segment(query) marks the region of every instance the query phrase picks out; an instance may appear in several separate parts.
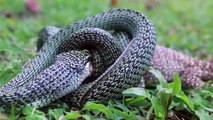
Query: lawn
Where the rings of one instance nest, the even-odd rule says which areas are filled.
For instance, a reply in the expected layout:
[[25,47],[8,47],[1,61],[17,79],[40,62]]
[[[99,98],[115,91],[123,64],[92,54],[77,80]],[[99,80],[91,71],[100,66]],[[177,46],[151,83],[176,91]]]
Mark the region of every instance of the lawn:
[[[113,7],[126,8],[134,9],[143,13],[154,23],[157,34],[157,44],[163,45],[175,49],[184,53],[200,59],[207,60],[212,59],[213,47],[213,15],[212,10],[213,4],[213,0],[177,0],[120,0],[116,6],[111,6],[109,0],[102,1],[86,0],[74,0],[70,1],[54,0],[39,0],[41,11],[37,14],[33,14],[26,10],[23,1],[13,0],[0,0],[0,82],[0,87],[15,76],[21,69],[25,62],[26,62],[35,56],[36,52],[36,44],[38,33],[43,27],[50,25],[61,27],[64,27],[72,22],[94,15],[100,12],[105,11]],[[70,111],[66,105],[57,102],[57,107],[52,109],[46,108],[39,110],[35,110],[27,106],[25,109],[17,113],[16,107],[8,111],[13,112],[9,115],[9,119],[58,119],[63,113],[66,119],[74,119],[80,117],[86,119],[96,119],[100,118],[105,119],[120,119],[124,118],[133,119],[145,119],[153,117],[154,114],[157,119],[163,119],[167,113],[171,116],[181,116],[180,113],[183,112],[187,115],[194,116],[189,118],[197,119],[199,118],[204,120],[213,119],[213,98],[213,88],[208,88],[200,90],[183,90],[188,97],[188,99],[180,89],[175,95],[175,87],[171,85],[165,86],[161,84],[160,86],[164,88],[164,90],[170,89],[174,90],[171,94],[164,91],[160,91],[159,89],[146,91],[147,94],[143,93],[146,90],[137,88],[133,89],[130,89],[127,93],[135,94],[139,90],[141,94],[133,98],[126,98],[122,101],[110,101],[107,105],[99,104],[91,102],[85,105],[85,108],[81,110]],[[169,110],[165,110],[165,106],[161,105],[158,106],[158,100],[165,100],[161,95],[168,97],[168,100],[172,96],[172,104],[166,103],[170,106]],[[130,102],[131,101],[143,100],[147,102],[138,103]],[[178,76],[176,76],[174,83],[178,85]],[[156,95],[157,97],[152,98],[148,95]],[[4,117],[0,113],[0,119]],[[156,74],[160,74],[158,72],[154,71]],[[96,106],[92,110],[92,106]],[[156,110],[159,108],[163,108],[160,110]]]

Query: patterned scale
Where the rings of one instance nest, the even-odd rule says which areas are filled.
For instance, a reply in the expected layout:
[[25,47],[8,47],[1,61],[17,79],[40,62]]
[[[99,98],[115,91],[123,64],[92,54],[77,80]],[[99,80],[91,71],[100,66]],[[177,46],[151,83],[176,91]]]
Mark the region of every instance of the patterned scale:
[[[49,95],[43,96],[39,95],[38,91],[42,91],[43,87],[38,87],[50,84],[50,80],[45,80],[46,75],[41,77],[40,86],[32,86],[26,89],[26,84],[32,83],[36,81],[37,77],[52,65],[58,64],[56,59],[58,55],[62,54],[71,50],[78,50],[89,49],[90,52],[95,50],[90,50],[91,46],[87,39],[92,39],[98,36],[102,33],[106,35],[94,40],[93,43],[101,46],[97,48],[96,53],[91,53],[91,55],[97,53],[101,55],[98,57],[90,57],[95,58],[101,58],[102,60],[99,66],[104,66],[108,68],[101,68],[105,71],[94,80],[84,89],[77,88],[84,91],[80,92],[82,96],[78,95],[80,103],[84,103],[89,100],[98,100],[105,101],[114,98],[120,98],[123,90],[138,85],[142,75],[147,67],[150,63],[155,47],[156,36],[153,24],[142,14],[136,11],[125,9],[113,9],[71,24],[60,30],[52,36],[47,38],[48,39],[40,49],[34,58],[24,66],[21,72],[16,77],[6,84],[0,89],[0,99],[1,103],[9,103],[14,101],[13,96],[19,96],[24,101],[33,106],[36,105],[30,103],[36,103],[39,108],[58,98],[68,93],[66,89],[61,91],[55,95],[55,97],[50,98]],[[112,41],[116,41],[107,31],[125,31],[131,38],[130,42],[121,54],[117,55],[118,49],[110,46],[107,41],[101,42],[102,39],[109,39]],[[25,96],[24,90],[18,94],[15,94],[22,89],[30,90],[34,87],[38,90],[31,95]],[[90,30],[85,31],[81,29],[98,29],[99,27],[102,31],[94,34],[89,32]],[[65,81],[65,86],[75,79],[68,75]],[[60,85],[61,81],[58,79],[53,80]],[[53,77],[58,78],[64,75],[60,74]],[[76,69],[69,72],[76,73]],[[106,47],[105,51],[99,49]],[[29,101],[24,98],[30,97]],[[74,86],[75,89],[80,84]],[[53,89],[54,85],[48,89]],[[88,35],[84,33],[88,31]],[[71,41],[76,38],[78,40]],[[98,43],[94,41],[98,39]],[[60,68],[55,70],[60,71]],[[57,95],[61,93],[61,96]]]

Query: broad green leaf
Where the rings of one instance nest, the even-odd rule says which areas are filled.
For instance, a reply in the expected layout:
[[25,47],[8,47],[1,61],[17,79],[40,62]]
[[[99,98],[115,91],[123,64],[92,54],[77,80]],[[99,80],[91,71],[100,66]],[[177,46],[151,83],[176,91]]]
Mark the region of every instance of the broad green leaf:
[[167,115],[169,111],[168,110],[170,105],[172,101],[172,90],[168,89],[164,88],[166,89],[164,89],[160,91],[159,91],[158,95],[160,99],[161,104],[163,108],[164,113],[164,117],[166,117],[166,115]]
[[168,84],[170,89],[172,89],[172,94],[175,95],[181,91],[181,81],[177,73],[175,73],[174,76],[174,81],[172,83]]
[[140,96],[147,97],[147,94],[144,88],[134,87],[132,88],[130,88],[122,92],[122,94],[124,94],[126,96]]
[[210,115],[210,114],[203,109],[197,109],[199,110],[195,110],[195,114],[199,117],[200,120],[213,120],[213,114]]
[[88,115],[80,115],[86,120],[91,120],[90,116]]
[[157,76],[158,81],[159,79],[160,84],[163,88],[167,88],[168,86],[167,82],[164,77],[160,72],[160,71],[153,69],[155,68],[150,68],[149,71],[150,72],[155,75],[156,78]]
[[115,102],[114,106],[120,109],[125,112],[129,112],[132,111],[128,109],[127,106],[126,107],[123,103],[122,105],[119,101],[113,101]]
[[127,105],[137,104],[137,103],[142,101],[146,98],[144,96],[141,96],[134,98],[131,100],[127,102]]
[[206,90],[202,90],[198,91],[191,91],[193,92],[192,95],[193,93],[193,98],[191,99],[192,101],[195,105],[200,107],[210,112],[213,112],[213,104],[209,104],[213,99],[212,100],[213,96],[212,98],[210,91]]
[[22,110],[23,114],[31,114],[33,110],[33,108],[28,105],[26,105],[23,110],[23,112]]
[[180,99],[192,110],[194,110],[194,106],[186,95],[185,95],[182,91],[178,93],[177,92],[176,97]]
[[65,118],[69,120],[73,120],[78,118],[81,117],[81,113],[80,115],[79,111],[72,111],[70,112],[66,112],[66,114]]
[[213,99],[213,90],[211,91],[210,87],[209,89],[205,89],[199,90],[199,92],[206,96],[212,97]]
[[43,115],[36,115],[36,114],[32,116],[31,115],[27,115],[25,119],[28,120],[49,120]]
[[63,109],[54,109],[52,110],[53,109],[49,110],[49,115],[55,116],[53,117],[56,119],[57,119],[62,115],[65,110]]
[[45,118],[45,113],[41,112],[43,111],[36,110],[36,107],[33,108],[28,105],[26,105],[23,110],[23,114],[27,115],[26,116],[26,120],[47,120],[46,116]]
[[131,116],[127,114],[129,113],[127,113],[122,111],[114,108],[111,108],[112,112],[113,111],[115,118],[119,119],[117,118],[122,119],[131,119]]
[[152,105],[154,109],[155,114],[158,119],[163,120],[165,119],[165,113],[163,109],[163,107],[160,101],[157,97],[152,97],[151,99]]
[[88,102],[84,105],[83,110],[97,110],[103,112],[106,116],[108,118],[112,118],[113,116],[113,115],[110,109],[104,105],[103,104],[99,104],[92,102]]
[[213,112],[213,107],[211,108],[207,107],[201,103],[200,102],[200,106],[205,110],[209,112]]

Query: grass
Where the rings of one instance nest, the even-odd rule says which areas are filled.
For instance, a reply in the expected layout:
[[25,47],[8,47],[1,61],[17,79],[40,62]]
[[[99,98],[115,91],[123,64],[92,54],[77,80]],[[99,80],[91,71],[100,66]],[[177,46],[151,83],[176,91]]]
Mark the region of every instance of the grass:
[[[124,99],[121,101],[111,101],[106,105],[99,103],[89,102],[80,110],[72,110],[70,111],[66,104],[56,103],[58,107],[52,109],[48,108],[40,110],[36,110],[27,106],[19,113],[16,108],[7,111],[11,112],[9,119],[58,119],[59,117],[69,119],[75,119],[80,117],[86,119],[120,119],[124,118],[129,119],[146,119],[155,117],[157,119],[164,119],[170,116],[177,116],[186,117],[180,115],[193,116],[189,119],[203,119],[207,120],[213,118],[212,94],[213,90],[212,88],[208,88],[200,90],[181,90],[178,76],[174,76],[174,83],[169,84],[165,82],[163,78],[158,78],[161,82],[155,90],[146,90],[139,88],[134,88],[124,91]],[[42,10],[40,14],[36,15],[30,14],[25,8],[23,3],[19,1],[7,0],[0,0],[0,50],[0,87],[15,76],[19,72],[26,61],[27,61],[35,55],[37,36],[39,30],[48,25],[52,25],[62,27],[74,21],[82,19],[108,9],[110,8],[110,1],[104,1],[76,0],[71,1],[51,0],[43,1],[39,0]],[[211,0],[199,0],[189,1],[181,0],[177,1],[173,0],[142,0],[121,0],[116,7],[128,8],[137,10],[145,14],[154,23],[157,33],[157,43],[168,47],[173,48],[195,57],[207,60],[212,57],[213,49],[213,43],[212,39],[213,29],[213,25],[212,21],[213,17],[212,11],[213,3]],[[0,119],[7,118],[0,114]],[[11,17],[4,17],[5,14],[9,15]],[[160,75],[157,71],[154,71],[155,74]]]

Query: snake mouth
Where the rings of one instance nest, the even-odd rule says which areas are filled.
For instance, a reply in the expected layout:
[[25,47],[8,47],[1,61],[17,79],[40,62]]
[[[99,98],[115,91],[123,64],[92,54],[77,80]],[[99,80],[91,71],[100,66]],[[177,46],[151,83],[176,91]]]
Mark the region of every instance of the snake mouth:
[[[93,71],[93,67],[91,62],[88,63],[88,64],[90,75],[91,75]],[[87,66],[87,65],[86,64],[86,66]]]
[[82,72],[81,77],[81,81],[79,82],[82,82],[83,80],[83,82],[87,80],[87,78],[88,78],[92,75],[93,71],[93,67],[91,62],[89,62],[91,61],[87,62],[85,67],[83,71]]
[[81,75],[82,79],[80,80],[82,80],[82,84],[86,84],[91,83],[94,81],[96,77],[93,76],[94,70],[93,65],[91,61],[90,61],[86,63],[84,71],[82,73],[84,74]]

